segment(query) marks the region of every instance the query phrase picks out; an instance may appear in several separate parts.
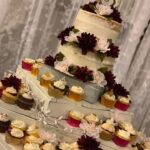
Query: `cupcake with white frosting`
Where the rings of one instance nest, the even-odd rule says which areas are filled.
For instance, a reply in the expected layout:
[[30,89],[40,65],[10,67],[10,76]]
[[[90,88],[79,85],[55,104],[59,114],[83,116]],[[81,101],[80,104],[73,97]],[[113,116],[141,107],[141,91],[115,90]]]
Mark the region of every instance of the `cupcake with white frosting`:
[[113,138],[114,143],[122,147],[125,147],[129,144],[130,140],[130,133],[127,131],[119,129],[118,132],[117,130]]
[[39,137],[38,129],[39,129],[37,125],[33,124],[29,126],[28,127],[26,131],[27,136],[28,135],[32,135],[38,137]]
[[8,144],[17,145],[22,145],[24,142],[24,138],[25,136],[23,131],[17,128],[13,128],[9,130],[8,130],[5,135],[5,139]]
[[3,89],[2,96],[2,100],[7,103],[12,104],[14,104],[16,101],[18,97],[18,93],[16,89],[13,87],[7,87],[4,91]]
[[69,91],[68,97],[71,99],[75,100],[76,101],[82,101],[84,98],[84,89],[82,87],[78,86],[72,86]]
[[39,58],[35,60],[36,64],[40,65],[41,67],[44,63],[44,60],[41,58]]
[[51,83],[52,83],[54,79],[54,75],[51,73],[47,72],[41,76],[40,81],[40,85],[42,85],[44,87],[48,88]]
[[4,133],[8,130],[11,123],[10,119],[7,114],[1,113],[0,114],[0,133]]
[[63,78],[59,80],[53,82],[53,84],[49,85],[48,92],[50,96],[57,98],[61,98],[68,92],[68,88],[67,83],[65,79],[66,78]]
[[23,150],[41,150],[39,144],[30,143],[26,143],[23,148]]
[[30,58],[24,58],[26,59],[22,60],[22,68],[26,70],[31,71],[32,70],[32,66],[35,62],[36,61]]
[[78,111],[74,110],[70,111],[69,110],[68,116],[67,123],[70,125],[74,127],[79,127],[79,126],[81,122],[84,117],[84,114]]
[[32,67],[31,71],[32,75],[37,76],[39,74],[39,70],[41,67],[41,65],[35,63],[35,64],[32,65]]
[[24,131],[26,130],[27,126],[25,122],[21,120],[13,120],[11,123],[11,128],[16,128],[21,130]]
[[32,135],[28,135],[30,136],[26,136],[25,141],[25,143],[32,143],[42,145],[44,141],[42,141],[44,140],[39,137]]
[[75,142],[70,144],[65,142],[61,143],[60,142],[59,149],[62,150],[79,150],[78,144]]
[[102,123],[101,127],[100,138],[107,141],[112,140],[113,136],[115,132],[115,124],[113,119],[109,119],[107,120],[103,123]]
[[108,91],[110,92],[106,92],[102,97],[101,95],[101,101],[100,101],[102,105],[104,105],[106,107],[110,108],[114,108],[116,102],[116,98],[112,91]]
[[99,119],[97,115],[95,114],[88,114],[90,115],[86,115],[84,119],[89,123],[91,124],[95,124],[99,123]]
[[41,150],[56,150],[55,145],[54,145],[51,143],[46,143],[42,146]]

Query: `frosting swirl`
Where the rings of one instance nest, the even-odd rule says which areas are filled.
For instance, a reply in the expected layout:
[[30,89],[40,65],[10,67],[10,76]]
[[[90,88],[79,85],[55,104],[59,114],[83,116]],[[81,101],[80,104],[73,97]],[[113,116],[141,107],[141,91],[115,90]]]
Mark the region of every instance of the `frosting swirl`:
[[73,92],[80,94],[83,94],[84,92],[83,88],[78,86],[72,86],[70,90]]
[[116,99],[114,94],[110,95],[109,93],[105,93],[104,96],[105,98],[110,100],[115,101]]
[[79,150],[78,145],[76,142],[71,144],[65,143],[66,142],[62,143],[59,145],[59,148],[62,150]]
[[36,63],[34,62],[36,61],[30,58],[26,58],[25,57],[24,62],[32,64]]
[[64,77],[63,79],[61,79],[57,81],[54,82],[54,85],[55,87],[60,89],[63,90],[65,89],[67,83],[66,82]]
[[99,118],[94,114],[89,114],[91,115],[88,115],[84,118],[90,123],[95,123],[99,122]]
[[71,111],[70,111],[69,115],[73,118],[79,120],[83,119],[84,118],[84,114],[78,111],[73,110]]
[[54,145],[50,143],[47,143],[43,145],[42,150],[55,150],[55,146]]
[[24,134],[22,130],[16,128],[12,128],[10,132],[10,133],[13,137],[20,138],[24,137]]
[[119,130],[118,129],[117,134],[119,137],[124,139],[125,140],[130,140],[130,133],[124,130]]
[[24,150],[40,150],[40,148],[38,144],[30,143],[26,143],[24,146]]
[[9,121],[9,118],[7,114],[1,113],[0,114],[0,121],[6,122]]
[[38,132],[37,129],[38,131],[38,127],[34,124],[32,125],[30,125],[27,130],[27,132],[29,135],[34,134]]
[[30,143],[41,144],[43,143],[43,139],[36,137],[32,135],[26,137],[26,141]]
[[22,98],[23,97],[27,99],[32,100],[34,98],[30,95],[32,94],[27,93],[23,93],[25,94],[22,94]]
[[15,120],[11,122],[11,126],[14,128],[16,128],[24,130],[26,127],[26,125],[24,121],[19,120]]
[[119,96],[118,99],[119,101],[125,103],[125,104],[129,104],[131,99],[129,95],[128,97]]
[[17,94],[17,92],[15,88],[13,87],[7,87],[5,91],[11,94]]

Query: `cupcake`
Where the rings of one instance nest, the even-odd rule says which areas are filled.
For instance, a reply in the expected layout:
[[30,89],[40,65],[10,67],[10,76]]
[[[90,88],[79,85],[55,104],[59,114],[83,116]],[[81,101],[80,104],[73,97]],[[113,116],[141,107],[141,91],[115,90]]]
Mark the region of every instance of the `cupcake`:
[[30,143],[26,143],[23,148],[23,150],[41,150],[39,144]]
[[40,85],[44,86],[44,87],[48,88],[50,84],[51,84],[54,78],[54,75],[50,73],[46,73],[42,75],[40,79]]
[[66,82],[64,78],[62,79],[61,79],[57,81],[56,80],[53,84],[49,85],[48,92],[50,96],[57,98],[61,98],[67,93],[68,87]]
[[32,66],[35,62],[35,60],[28,58],[24,58],[26,59],[22,60],[22,68],[26,70],[31,71],[32,67]]
[[95,114],[89,114],[91,115],[86,115],[85,118],[86,121],[91,124],[98,124],[99,123],[99,119],[97,115]]
[[51,143],[47,143],[43,145],[41,149],[42,150],[56,150],[55,146]]
[[2,93],[4,88],[2,82],[0,82],[0,99],[2,95]]
[[23,131],[25,131],[27,127],[26,123],[24,121],[18,120],[13,120],[11,123],[11,128],[17,128]]
[[84,99],[84,89],[82,87],[76,86],[72,86],[69,91],[68,97],[71,99],[75,100],[76,101],[80,101]]
[[19,91],[19,95],[21,95],[30,91],[29,87],[27,86],[23,83],[22,83]]
[[115,132],[115,125],[113,119],[108,119],[110,120],[106,120],[106,122],[102,123],[101,127],[100,138],[106,141],[112,140],[113,136]]
[[22,130],[15,128],[11,128],[13,129],[8,130],[5,135],[5,139],[8,144],[17,145],[22,145],[24,142],[24,132]]
[[11,122],[7,114],[1,113],[0,114],[0,133],[4,133],[9,129]]
[[33,64],[31,71],[32,75],[37,76],[39,74],[39,70],[41,66],[38,64]]
[[120,147],[125,147],[129,144],[130,140],[130,133],[124,130],[120,130],[120,128],[115,134],[113,138],[114,143],[117,145],[122,146]]
[[137,134],[136,130],[134,129],[132,124],[127,122],[120,122],[119,124],[119,128],[124,130],[130,133],[130,138],[132,142],[136,140]]
[[26,133],[28,135],[32,135],[38,137],[39,137],[38,131],[38,127],[34,124],[32,125],[31,125],[27,128]]
[[44,141],[42,141],[44,140],[40,138],[32,135],[28,135],[30,136],[26,136],[25,141],[25,143],[32,143],[42,145]]
[[77,142],[71,143],[71,144],[63,142],[64,143],[60,143],[59,148],[61,150],[79,150],[79,146],[78,146]]
[[17,105],[21,108],[27,110],[29,110],[34,106],[35,102],[31,94],[28,92],[29,93],[25,93],[21,95],[20,95],[16,102]]
[[110,108],[114,108],[116,101],[115,95],[114,95],[112,91],[108,92],[106,92],[101,98],[101,104],[105,106],[106,107]]
[[44,63],[44,62],[42,58],[39,58],[35,60],[36,64],[40,65],[41,67]]
[[84,114],[78,111],[73,110],[69,112],[68,115],[67,123],[72,126],[75,127],[79,127],[80,124],[82,119],[84,118]]
[[13,87],[7,87],[4,91],[3,89],[2,96],[2,100],[7,103],[12,104],[14,104],[16,101],[18,97],[18,95],[17,90]]
[[120,110],[125,111],[128,109],[131,102],[131,97],[128,95],[127,97],[119,96],[118,97],[117,101],[115,105],[116,108]]

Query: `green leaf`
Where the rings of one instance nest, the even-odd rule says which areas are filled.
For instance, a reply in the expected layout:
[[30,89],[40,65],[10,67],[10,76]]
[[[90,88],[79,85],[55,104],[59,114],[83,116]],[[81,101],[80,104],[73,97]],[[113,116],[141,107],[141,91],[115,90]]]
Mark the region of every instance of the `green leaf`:
[[65,56],[64,57],[63,53],[59,52],[58,55],[57,53],[55,57],[57,61],[62,61]]
[[68,44],[72,46],[77,47],[77,42],[73,41],[72,42],[68,42]]
[[75,33],[79,32],[79,30],[74,28],[72,31]]
[[98,58],[99,57],[102,62],[106,56],[106,54],[104,53],[99,52],[98,54]]
[[100,68],[97,70],[103,73],[104,73],[109,70],[108,69],[107,67],[104,67]]

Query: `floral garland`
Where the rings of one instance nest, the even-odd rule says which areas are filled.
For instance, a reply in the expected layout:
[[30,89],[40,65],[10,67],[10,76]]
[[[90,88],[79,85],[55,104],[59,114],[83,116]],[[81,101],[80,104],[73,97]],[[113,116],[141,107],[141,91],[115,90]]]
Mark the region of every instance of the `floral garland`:
[[121,16],[119,12],[115,6],[114,7],[115,3],[114,1],[116,0],[107,0],[109,1],[101,0],[100,2],[97,0],[98,1],[90,2],[81,7],[82,9],[88,11],[92,13],[94,13],[98,15],[106,17],[108,19],[110,19],[120,23],[122,22]]
[[74,28],[76,27],[69,27],[62,31],[58,36],[58,37],[61,41],[61,43],[62,45],[67,44],[67,43],[80,48],[82,50],[82,54],[85,55],[89,52],[93,52],[94,53],[99,57],[102,62],[106,56],[108,57],[117,58],[119,55],[119,47],[115,46],[112,42],[112,40],[106,39],[100,39],[94,36],[94,34],[87,33],[85,32],[82,33],[78,30]]

